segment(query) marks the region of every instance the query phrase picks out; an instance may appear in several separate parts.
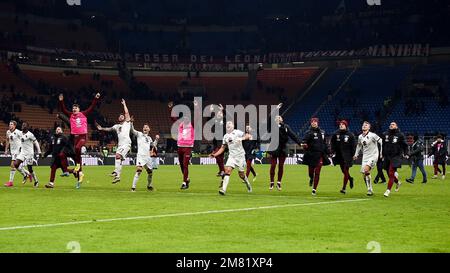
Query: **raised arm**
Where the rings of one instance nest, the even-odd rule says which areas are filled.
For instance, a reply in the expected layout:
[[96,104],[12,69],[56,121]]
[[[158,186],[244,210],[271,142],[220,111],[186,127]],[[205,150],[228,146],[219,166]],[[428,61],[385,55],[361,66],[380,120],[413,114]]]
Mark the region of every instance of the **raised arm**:
[[270,113],[270,119],[274,118],[274,116],[277,111],[279,112],[279,111],[283,105],[283,103],[279,103],[275,109]]
[[95,124],[98,130],[100,131],[104,131],[109,132],[114,131],[114,127],[110,127],[104,128],[97,123]]
[[195,114],[196,110],[198,110],[199,106],[198,102],[195,100],[193,101],[194,107],[194,118],[192,122],[192,126],[194,127],[194,123],[195,124],[199,122],[201,122],[202,116],[201,114],[200,117],[196,117]]
[[57,118],[61,119],[64,123],[70,127],[70,121],[68,117],[64,114],[57,114]]
[[82,112],[83,114],[87,116],[88,115],[93,111],[100,97],[100,93],[97,93],[92,101],[91,106],[90,104],[89,108]]
[[168,104],[169,116],[172,122],[176,122],[178,119],[178,117],[175,117],[171,115],[172,111],[174,105],[172,101],[171,100]]
[[123,106],[125,119],[126,121],[130,121],[131,119],[128,108],[124,99],[123,100],[122,98],[121,103]]
[[66,116],[70,116],[71,113],[69,112],[64,103],[64,98],[63,94],[60,94],[58,100],[59,98],[59,103],[61,110]]
[[134,124],[132,121],[130,125],[130,130],[133,135],[137,136],[139,132],[136,130],[135,131]]

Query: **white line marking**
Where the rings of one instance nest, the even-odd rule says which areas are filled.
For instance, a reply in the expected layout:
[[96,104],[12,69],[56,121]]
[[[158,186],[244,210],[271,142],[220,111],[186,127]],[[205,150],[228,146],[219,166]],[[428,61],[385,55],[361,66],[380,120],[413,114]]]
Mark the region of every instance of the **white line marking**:
[[304,203],[278,205],[255,207],[244,208],[234,209],[218,210],[214,210],[195,212],[178,213],[158,215],[140,216],[119,218],[115,218],[94,220],[79,221],[58,223],[46,224],[31,225],[19,226],[5,227],[1,227],[0,231],[24,229],[41,228],[83,224],[94,223],[98,223],[118,221],[138,220],[149,219],[165,218],[169,217],[190,216],[211,214],[226,213],[231,212],[252,211],[257,210],[272,209],[292,207],[307,206],[318,205],[331,204],[352,202],[367,201],[371,199],[352,199],[350,200],[326,201],[322,202]]

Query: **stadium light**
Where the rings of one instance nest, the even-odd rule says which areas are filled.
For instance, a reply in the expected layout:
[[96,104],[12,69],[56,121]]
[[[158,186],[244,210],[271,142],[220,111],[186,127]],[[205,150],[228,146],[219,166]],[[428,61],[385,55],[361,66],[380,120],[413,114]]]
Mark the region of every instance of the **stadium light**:
[[66,0],[66,3],[70,6],[81,6],[81,0]]
[[366,0],[368,5],[371,6],[376,6],[374,5],[378,6],[381,6],[381,0]]

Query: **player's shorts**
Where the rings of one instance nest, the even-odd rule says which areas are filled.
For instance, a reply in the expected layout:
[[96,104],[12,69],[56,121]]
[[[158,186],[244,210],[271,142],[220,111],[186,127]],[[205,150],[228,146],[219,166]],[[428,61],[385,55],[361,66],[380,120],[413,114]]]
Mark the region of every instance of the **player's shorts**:
[[127,156],[131,148],[131,145],[121,145],[123,146],[119,146],[116,152],[116,154],[120,154],[122,157],[122,159],[125,159]]
[[139,154],[136,158],[136,166],[138,166],[142,167],[146,166],[151,169],[152,169],[152,161],[150,156],[139,156]]
[[367,158],[367,159],[363,157],[363,159],[361,167],[361,173],[364,173],[364,168],[365,166],[369,166],[372,170],[377,165],[378,157],[371,157]]
[[152,169],[157,169],[159,165],[159,157],[151,157],[151,161]]
[[28,154],[20,153],[16,158],[16,159],[21,161],[26,165],[33,165],[34,155],[35,154]]
[[19,153],[11,153],[11,161],[15,161],[17,158]]
[[239,158],[237,158],[229,156],[226,162],[225,167],[230,167],[234,169],[238,169],[240,172],[244,172],[246,168],[246,163],[245,156],[243,156]]

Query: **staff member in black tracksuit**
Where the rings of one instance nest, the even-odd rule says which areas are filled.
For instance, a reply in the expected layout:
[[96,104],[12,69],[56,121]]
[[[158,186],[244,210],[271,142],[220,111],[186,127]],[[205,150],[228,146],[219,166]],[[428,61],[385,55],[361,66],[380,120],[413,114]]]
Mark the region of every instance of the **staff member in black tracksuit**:
[[[285,160],[288,155],[288,149],[287,145],[290,138],[291,139],[298,144],[301,145],[301,142],[298,136],[292,130],[289,125],[285,124],[283,118],[278,115],[275,117],[275,121],[278,126],[278,145],[269,145],[268,152],[271,158],[270,179],[270,184],[269,189],[272,190],[274,186],[275,169],[278,161],[278,168],[277,185],[276,183],[277,190],[281,190],[281,185],[282,179],[284,172],[284,166]],[[281,104],[278,105],[281,107]]]
[[401,183],[398,179],[397,169],[401,168],[401,164],[403,157],[408,158],[408,146],[404,134],[400,131],[396,122],[391,122],[388,131],[384,132],[382,136],[383,145],[382,149],[383,163],[384,168],[388,172],[389,176],[389,180],[386,192],[384,194],[385,197],[388,197],[391,191],[394,181],[396,184],[396,191],[398,191]]
[[63,135],[62,127],[57,127],[55,133],[52,137],[49,149],[44,155],[45,158],[52,153],[52,162],[51,167],[50,182],[44,186],[47,188],[53,188],[54,186],[55,175],[57,168],[61,168],[64,173],[68,173],[67,163],[67,159],[64,153],[65,153],[66,149],[71,145],[68,138]]
[[339,130],[335,131],[331,139],[331,152],[335,155],[333,158],[333,162],[334,166],[339,165],[344,176],[343,181],[343,186],[340,192],[344,194],[346,193],[346,187],[348,182],[350,182],[350,188],[353,189],[353,177],[350,176],[349,170],[353,165],[353,155],[355,154],[356,148],[355,135],[348,130],[348,121],[342,119],[339,124]]
[[310,186],[313,186],[312,195],[316,195],[317,187],[319,183],[320,175],[321,170],[322,166],[330,165],[330,161],[328,158],[328,151],[327,146],[325,140],[325,132],[319,128],[319,119],[314,117],[310,121],[311,127],[306,133],[304,137],[302,142],[302,146],[305,150],[305,152],[303,160],[303,164],[308,165],[310,182]]
[[254,169],[252,165],[253,161],[256,157],[256,151],[259,150],[260,144],[260,142],[258,136],[253,133],[253,127],[252,129],[250,125],[247,125],[245,130],[247,135],[249,135],[249,139],[245,140],[242,141],[242,144],[245,151],[246,167],[246,175],[248,178],[251,171],[254,177],[253,180],[254,182],[256,179],[257,174]]

